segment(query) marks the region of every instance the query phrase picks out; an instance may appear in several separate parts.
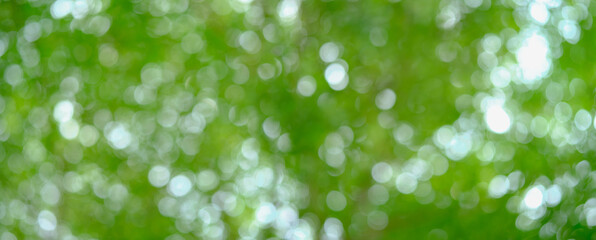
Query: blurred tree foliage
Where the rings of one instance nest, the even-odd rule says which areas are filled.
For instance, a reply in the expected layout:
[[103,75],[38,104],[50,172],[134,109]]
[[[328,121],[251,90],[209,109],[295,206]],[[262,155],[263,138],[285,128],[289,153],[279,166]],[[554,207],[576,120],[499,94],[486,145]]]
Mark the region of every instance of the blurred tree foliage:
[[593,54],[596,35],[591,29],[596,8],[589,0],[401,0],[370,1],[252,0],[4,0],[0,6],[0,239],[366,239],[536,239],[593,239],[596,222],[596,172],[591,171],[596,145]]

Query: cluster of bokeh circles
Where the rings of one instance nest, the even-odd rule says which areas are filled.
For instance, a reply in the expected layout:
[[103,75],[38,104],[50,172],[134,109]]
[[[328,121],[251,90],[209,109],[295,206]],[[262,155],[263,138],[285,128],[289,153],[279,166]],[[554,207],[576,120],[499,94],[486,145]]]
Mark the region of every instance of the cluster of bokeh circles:
[[0,240],[27,239],[445,239],[492,238],[593,239],[596,222],[596,171],[591,170],[596,151],[596,120],[594,104],[594,57],[596,34],[591,31],[596,5],[587,0],[420,0],[346,1],[330,0],[17,0],[0,2]]

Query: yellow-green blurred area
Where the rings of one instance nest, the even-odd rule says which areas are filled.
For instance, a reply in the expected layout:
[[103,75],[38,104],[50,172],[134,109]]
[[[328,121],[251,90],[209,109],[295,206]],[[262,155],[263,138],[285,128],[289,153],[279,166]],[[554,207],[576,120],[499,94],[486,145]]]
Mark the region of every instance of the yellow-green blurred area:
[[596,172],[590,169],[596,156],[595,77],[596,33],[592,30],[596,4],[588,0],[278,0],[0,0],[0,240],[34,239],[437,239],[596,239]]

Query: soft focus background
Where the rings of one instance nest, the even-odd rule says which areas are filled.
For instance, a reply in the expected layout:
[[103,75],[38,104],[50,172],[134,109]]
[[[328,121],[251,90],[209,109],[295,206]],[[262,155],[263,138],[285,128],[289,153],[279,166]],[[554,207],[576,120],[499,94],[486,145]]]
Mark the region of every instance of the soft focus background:
[[0,4],[0,239],[389,239],[596,239],[596,172],[591,169],[596,151],[595,90],[596,32],[591,30],[596,7],[590,0],[328,0],[324,1],[302,0],[2,0]]

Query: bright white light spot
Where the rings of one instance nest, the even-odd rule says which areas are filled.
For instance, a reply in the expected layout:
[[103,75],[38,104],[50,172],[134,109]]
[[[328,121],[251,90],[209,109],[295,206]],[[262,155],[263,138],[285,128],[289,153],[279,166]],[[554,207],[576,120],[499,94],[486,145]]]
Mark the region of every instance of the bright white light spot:
[[548,8],[555,8],[559,7],[562,3],[562,0],[539,0],[539,2],[541,2],[545,4]]
[[403,124],[393,130],[393,136],[396,141],[400,143],[405,144],[409,142],[412,138],[414,134],[414,129],[408,124]]
[[153,167],[152,167],[148,174],[148,177],[150,184],[156,187],[161,187],[165,186],[168,182],[170,178],[170,172],[168,168],[164,166],[158,165]]
[[255,32],[251,31],[247,31],[240,34],[239,39],[240,46],[248,52],[253,54],[258,52],[260,50],[261,46],[260,38],[259,37]]
[[438,147],[443,148],[447,147],[452,140],[455,134],[456,134],[455,131],[452,126],[442,126],[442,127],[438,129],[435,133],[433,137],[435,139],[433,139],[435,143]]
[[73,104],[69,101],[68,100],[64,100],[57,103],[54,109],[53,116],[56,121],[61,122],[65,122],[69,120],[73,117],[74,112],[74,108]]
[[596,208],[591,208],[587,211],[586,216],[586,220],[588,227],[591,227],[596,226]]
[[276,207],[272,204],[268,202],[266,202],[261,204],[258,208],[255,213],[256,217],[256,219],[259,223],[264,225],[272,223],[277,217],[277,212]]
[[260,149],[260,145],[258,141],[254,138],[249,138],[243,142],[241,149],[242,155],[246,158],[252,160],[258,160],[259,156]]
[[397,177],[395,182],[396,186],[396,187],[401,193],[408,194],[412,193],[416,190],[418,183],[418,182],[415,176],[409,173],[402,173]]
[[481,0],[464,0],[465,4],[470,7],[472,8],[476,8],[480,6],[481,5],[483,1]]
[[299,94],[303,96],[308,97],[312,96],[316,90],[316,80],[311,76],[305,76],[301,78],[300,78],[297,85],[297,90]]
[[275,77],[276,71],[276,67],[273,65],[269,63],[264,63],[260,65],[259,65],[257,69],[258,76],[262,79],[264,80],[268,80],[274,77]]
[[98,15],[94,15],[88,22],[88,26],[93,26],[93,28],[89,28],[88,33],[92,34],[98,37],[103,35],[109,30],[111,23],[111,19],[105,16]]
[[289,229],[288,230],[284,236],[284,239],[295,240],[299,240],[314,239],[313,232],[312,228],[306,220],[300,219],[299,219],[296,225],[294,225]]
[[72,10],[73,6],[73,2],[70,0],[58,0],[54,2],[50,8],[50,12],[53,18],[58,19],[62,18],[70,14]]
[[517,191],[523,184],[525,180],[525,177],[521,171],[514,171],[508,175],[508,179],[510,183],[509,191]]
[[576,21],[570,20],[563,20],[559,22],[558,26],[559,34],[563,37],[564,37],[566,41],[573,44],[577,43],[579,40],[580,34],[580,30],[579,26]]
[[89,7],[88,0],[75,0],[73,6],[72,4],[72,8],[71,12],[74,18],[76,19],[80,19],[86,16],[89,10]]
[[296,210],[292,207],[288,206],[283,206],[278,209],[278,218],[275,224],[276,224],[276,228],[281,229],[287,229],[293,226],[297,223],[298,218],[298,214]]
[[409,160],[408,160],[404,166],[403,165],[403,170],[406,171],[414,176],[417,180],[421,180],[424,181],[430,179],[431,176],[432,178],[432,170],[431,166],[427,161],[417,158],[413,158]]
[[522,71],[523,81],[528,84],[530,84],[545,77],[551,66],[551,62],[549,56],[549,44],[546,38],[541,35],[535,33],[523,40],[522,45],[516,53],[517,60]]
[[276,144],[279,150],[283,152],[287,152],[291,150],[291,142],[290,135],[287,133],[283,133],[278,139]]
[[50,183],[46,183],[42,188],[40,191],[40,194],[42,198],[42,200],[48,204],[53,205],[57,204],[60,200],[61,194],[60,190],[54,184]]
[[265,167],[259,169],[255,171],[255,182],[256,186],[263,188],[267,188],[267,187],[271,186],[272,183],[274,179],[274,173],[272,169],[267,167]]
[[372,171],[371,169],[371,174],[374,180],[380,183],[384,183],[389,181],[393,176],[393,171],[392,167],[388,164],[384,162],[379,162],[373,166]]
[[346,207],[347,201],[345,197],[341,192],[337,191],[332,191],[328,193],[326,198],[326,202],[329,208],[334,211],[340,211],[344,209]]
[[539,207],[543,204],[543,194],[542,190],[538,187],[535,186],[530,189],[526,194],[523,200],[524,205],[531,209],[535,209]]
[[105,129],[107,130],[105,134],[109,142],[114,148],[119,149],[123,149],[127,147],[132,141],[132,136],[130,132],[121,124],[112,122],[107,124]]
[[322,61],[327,62],[327,63],[335,61],[339,56],[340,51],[338,46],[334,43],[332,42],[328,42],[324,44],[323,44],[320,49],[319,51],[319,55]]
[[8,66],[7,66],[4,71],[4,80],[13,87],[18,85],[24,81],[24,74],[23,70],[20,65],[16,64],[12,64]]
[[461,11],[459,7],[455,4],[449,4],[440,11],[437,17],[437,19],[439,23],[439,27],[443,28],[444,29],[450,29],[454,27],[460,21],[461,17]]
[[99,137],[99,133],[96,128],[90,125],[85,125],[80,129],[78,137],[82,145],[86,147],[90,147],[96,143]]
[[346,157],[345,154],[342,149],[338,148],[330,148],[326,150],[325,155],[325,159],[328,165],[332,167],[338,168],[342,166],[345,161]]
[[57,225],[57,220],[55,216],[52,212],[45,210],[44,210],[39,213],[37,220],[39,227],[43,230],[48,231],[52,231],[56,229]]
[[382,110],[386,110],[391,109],[394,105],[396,101],[396,95],[394,91],[390,89],[384,89],[384,90],[377,94],[376,98],[375,99],[375,103],[378,108]]
[[200,210],[199,211],[198,215],[202,222],[206,224],[211,224],[216,222],[220,220],[221,218],[221,213],[219,209],[214,208],[214,205],[209,205],[205,207],[204,207]]
[[592,117],[590,113],[586,110],[582,109],[576,113],[574,120],[575,126],[580,130],[584,131],[588,129],[592,122]]
[[329,85],[332,89],[338,91],[342,90],[347,86],[348,82],[348,77],[346,73],[346,69],[341,64],[337,63],[334,63],[329,65],[326,69],[324,74],[325,78]]
[[341,64],[335,63],[333,63],[326,68],[325,73],[325,77],[329,84],[336,84],[340,83],[345,76],[346,72],[344,68]]
[[219,176],[212,170],[208,169],[200,172],[197,176],[197,185],[200,191],[206,192],[215,189],[219,183]]
[[323,226],[324,231],[326,236],[330,239],[340,239],[343,234],[343,227],[342,223],[339,219],[335,218],[327,218],[324,223]]
[[493,132],[500,134],[507,132],[510,128],[511,122],[510,118],[506,111],[499,105],[496,104],[489,107],[486,111],[484,119],[489,129]]
[[470,132],[463,133],[458,133],[454,135],[446,146],[445,153],[451,160],[457,161],[462,159],[467,156],[470,151],[472,147],[472,136]]
[[562,193],[561,188],[557,185],[552,185],[546,190],[545,197],[545,201],[548,205],[552,207],[558,205],[560,202],[562,198]]
[[269,138],[274,139],[278,137],[280,135],[281,127],[279,122],[275,120],[271,117],[269,117],[263,122],[262,127],[264,132]]
[[71,140],[77,137],[79,133],[79,125],[76,120],[71,119],[65,122],[61,122],[59,126],[59,131],[62,136],[66,139]]
[[189,179],[189,178],[183,175],[178,175],[171,179],[171,180],[168,186],[169,191],[171,192],[173,196],[180,197],[185,195],[191,190],[192,184]]
[[32,23],[29,23],[24,27],[23,32],[24,38],[29,42],[33,42],[40,38],[41,34],[41,26],[39,23],[35,22],[30,22]]
[[483,70],[487,72],[489,72],[493,69],[498,65],[499,61],[498,57],[493,53],[487,52],[486,51],[479,54],[477,62],[479,67]]
[[503,88],[508,86],[510,82],[511,78],[511,74],[510,73],[506,68],[502,67],[496,67],[491,71],[490,75],[490,79],[493,85],[498,88]]
[[494,53],[498,52],[502,45],[502,43],[501,39],[498,35],[492,34],[487,34],[482,40],[482,46],[485,51],[491,53],[495,54]]
[[278,15],[280,19],[283,23],[290,23],[296,20],[299,11],[300,5],[300,1],[298,0],[284,0],[279,3],[278,8]]
[[530,4],[529,9],[530,15],[534,20],[536,22],[541,25],[543,25],[548,21],[550,13],[549,12],[547,8],[543,3],[539,2],[535,2]]
[[498,175],[493,178],[489,184],[488,190],[489,194],[492,198],[499,198],[506,194],[509,189],[509,185],[510,185],[509,181],[507,177],[502,175]]

